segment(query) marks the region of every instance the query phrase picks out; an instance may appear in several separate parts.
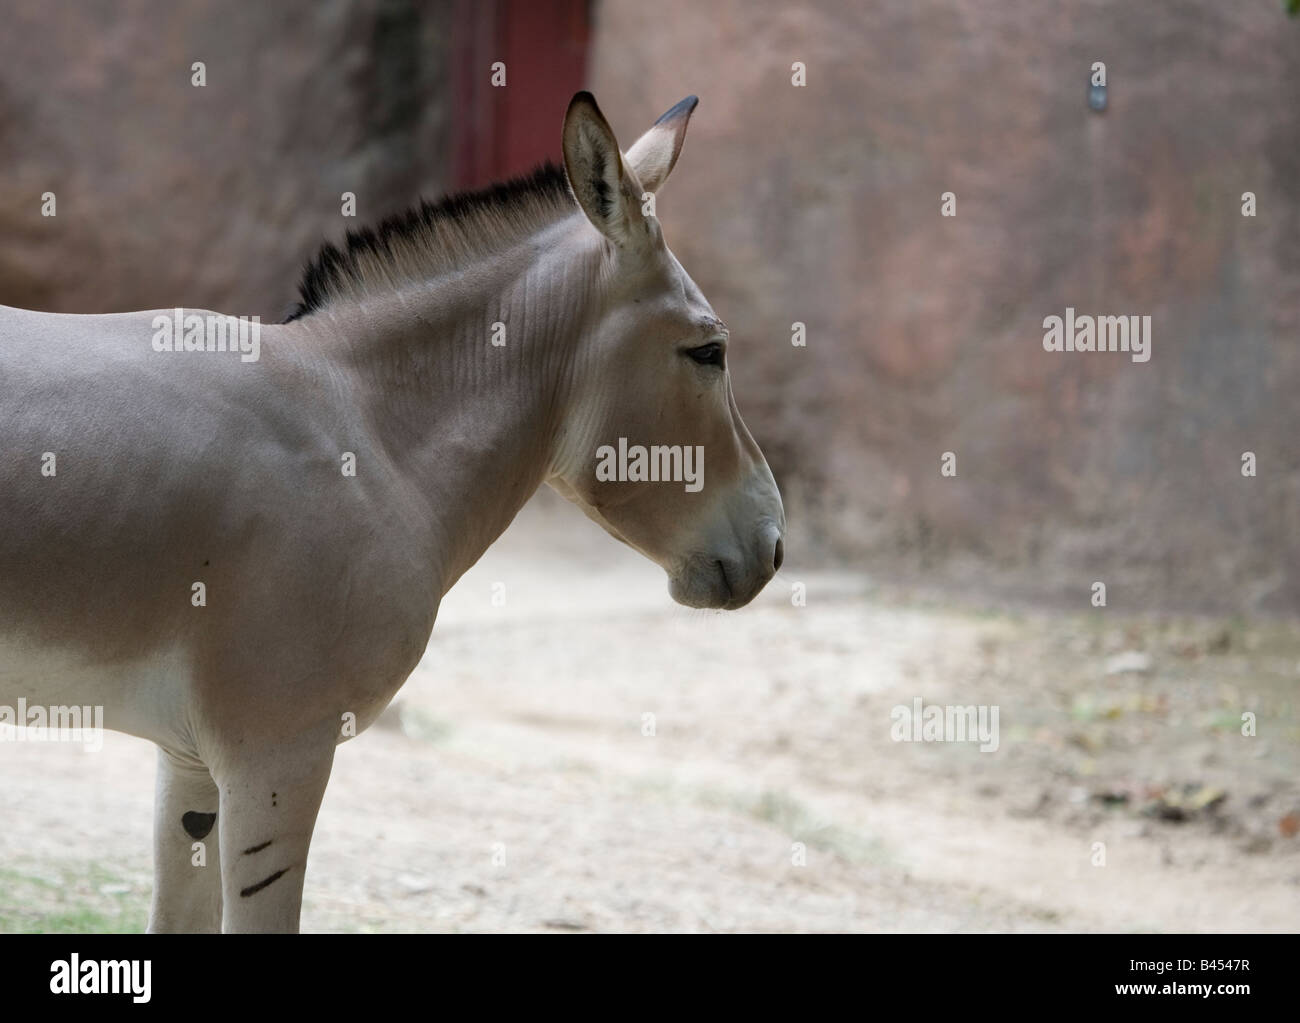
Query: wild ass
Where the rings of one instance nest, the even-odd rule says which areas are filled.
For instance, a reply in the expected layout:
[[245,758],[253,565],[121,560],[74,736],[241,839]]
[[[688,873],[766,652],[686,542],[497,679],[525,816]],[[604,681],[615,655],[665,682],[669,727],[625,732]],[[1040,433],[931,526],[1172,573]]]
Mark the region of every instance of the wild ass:
[[[170,310],[113,315],[56,315],[0,307],[0,704],[103,705],[106,727],[152,740],[159,747],[150,931],[296,931],[308,848],[337,743],[373,722],[413,670],[428,643],[441,597],[501,533],[542,481],[550,484],[612,534],[666,569],[671,596],[686,606],[737,609],[752,599],[781,565],[785,518],[775,481],[736,409],[727,368],[728,330],[665,245],[649,199],[675,164],[696,98],[675,105],[624,154],[590,94],[576,94],[563,121],[564,170],[547,166],[528,178],[422,208],[324,249],[308,269],[294,315],[261,331],[258,361],[212,351],[157,352],[151,342]],[[692,448],[705,454],[703,489],[637,478],[596,479],[597,449],[621,443]],[[216,826],[206,868],[191,867],[192,847]],[[12,771],[23,747],[3,752]]]

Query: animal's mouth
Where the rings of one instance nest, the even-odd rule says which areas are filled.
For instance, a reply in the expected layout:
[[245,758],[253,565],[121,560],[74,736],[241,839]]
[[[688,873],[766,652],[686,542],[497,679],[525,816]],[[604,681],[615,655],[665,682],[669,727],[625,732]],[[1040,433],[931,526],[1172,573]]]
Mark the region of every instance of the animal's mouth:
[[729,566],[725,559],[715,558],[690,558],[679,573],[670,575],[669,592],[675,601],[687,607],[727,610],[736,610],[748,604],[766,584],[768,578],[758,575],[751,581],[745,581],[743,573],[735,565]]
[[732,589],[727,577],[725,563],[719,559],[715,559],[715,564],[720,575],[729,601],[732,599]]

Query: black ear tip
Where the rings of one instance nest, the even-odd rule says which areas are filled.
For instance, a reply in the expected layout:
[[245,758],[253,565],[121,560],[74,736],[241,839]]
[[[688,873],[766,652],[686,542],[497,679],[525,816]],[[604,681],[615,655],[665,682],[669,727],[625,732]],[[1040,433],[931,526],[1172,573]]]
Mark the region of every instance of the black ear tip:
[[691,114],[699,102],[698,97],[694,95],[689,95],[663,114],[655,123],[658,124]]
[[581,111],[585,111],[585,118],[594,117],[598,122],[602,122],[608,127],[605,117],[591,92],[584,90],[575,93],[569,104],[565,117],[565,124],[569,123],[573,117]]

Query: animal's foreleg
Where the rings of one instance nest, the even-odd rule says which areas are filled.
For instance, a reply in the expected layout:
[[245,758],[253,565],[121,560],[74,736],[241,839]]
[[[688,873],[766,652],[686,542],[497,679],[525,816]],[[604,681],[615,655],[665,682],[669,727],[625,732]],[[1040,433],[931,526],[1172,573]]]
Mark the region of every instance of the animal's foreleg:
[[219,851],[217,837],[218,791],[207,768],[200,763],[182,760],[160,749],[158,755],[154,831],[154,887],[148,932],[218,932],[221,926],[222,894]]
[[307,857],[316,817],[330,773],[334,749],[332,738],[328,745],[298,743],[256,752],[242,752],[228,772],[218,772],[220,795],[220,837],[224,902],[223,931],[228,932],[297,932]]

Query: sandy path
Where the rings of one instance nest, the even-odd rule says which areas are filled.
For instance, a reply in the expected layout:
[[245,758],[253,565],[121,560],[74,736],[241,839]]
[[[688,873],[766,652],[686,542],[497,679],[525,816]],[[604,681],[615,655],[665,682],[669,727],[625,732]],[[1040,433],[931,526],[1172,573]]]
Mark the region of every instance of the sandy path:
[[[1078,691],[1117,701],[1167,692],[1190,707],[1214,704],[1225,675],[1293,670],[1289,648],[1237,662],[1200,660],[1139,676],[1110,677],[1099,667],[1117,640],[1103,632],[1057,644],[1079,632],[1044,619],[962,614],[874,593],[861,575],[801,573],[796,557],[753,606],[735,614],[691,612],[669,603],[660,573],[564,509],[535,505],[447,598],[426,659],[378,726],[340,749],[309,862],[304,930],[1295,930],[1300,922],[1300,842],[1271,832],[1273,819],[1296,807],[1294,709],[1278,706],[1272,739],[1246,740],[1160,711],[1113,712],[1079,723]],[[85,926],[139,928],[148,898],[153,754],[142,741],[111,734],[98,755],[55,744],[0,748],[0,928],[26,931],[86,904],[98,914]],[[889,712],[917,696],[929,702],[998,703],[1002,709],[1001,747],[990,755],[959,745],[891,742]],[[1134,806],[1100,809],[1095,795],[1126,780],[1168,785],[1194,776],[1225,788],[1228,810],[1177,824],[1144,816]],[[808,584],[807,607],[791,606],[790,582]],[[1098,841],[1106,843],[1106,866],[1089,862]],[[806,845],[806,865],[791,864],[794,842]],[[505,606],[492,602],[496,582],[504,584]]]

